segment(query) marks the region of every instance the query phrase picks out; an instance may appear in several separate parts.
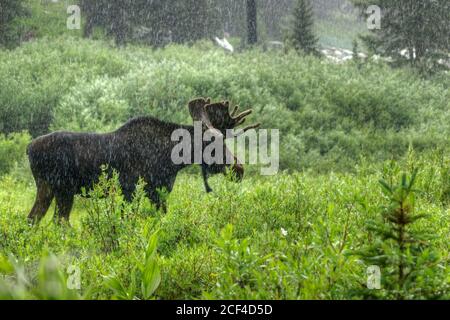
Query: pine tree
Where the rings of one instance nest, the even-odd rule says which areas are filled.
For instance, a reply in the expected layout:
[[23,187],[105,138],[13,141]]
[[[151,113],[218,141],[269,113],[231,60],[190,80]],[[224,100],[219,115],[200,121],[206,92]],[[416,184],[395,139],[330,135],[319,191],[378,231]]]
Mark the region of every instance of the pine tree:
[[401,0],[352,0],[355,5],[360,8],[362,16],[367,17],[366,9],[371,5],[377,5],[382,9],[381,28],[372,30],[370,35],[363,37],[365,44],[373,53],[392,58],[396,66],[408,64],[423,71],[432,71],[443,64],[437,63],[443,60],[448,61],[450,48],[450,0],[425,0],[421,1]]
[[414,170],[409,180],[405,173],[402,177],[400,183],[396,185],[383,181],[379,181],[388,202],[386,206],[382,207],[381,216],[368,221],[368,230],[372,237],[372,243],[354,254],[360,257],[367,266],[378,266],[381,271],[381,290],[373,290],[373,288],[355,289],[356,294],[365,298],[405,300],[403,299],[435,299],[445,297],[449,292],[449,283],[445,281],[445,273],[440,266],[446,264],[433,248],[429,230],[424,230],[423,225],[419,222],[430,217],[425,214],[415,212],[416,193],[415,186],[418,170]]
[[361,57],[359,55],[359,44],[357,40],[355,40],[357,39],[353,40],[352,46],[353,62],[359,67],[361,67],[362,61]]
[[293,13],[290,28],[288,32],[287,41],[294,46],[295,50],[302,51],[308,54],[317,54],[317,46],[318,40],[315,35],[313,29],[314,25],[313,10],[310,0],[297,0]]

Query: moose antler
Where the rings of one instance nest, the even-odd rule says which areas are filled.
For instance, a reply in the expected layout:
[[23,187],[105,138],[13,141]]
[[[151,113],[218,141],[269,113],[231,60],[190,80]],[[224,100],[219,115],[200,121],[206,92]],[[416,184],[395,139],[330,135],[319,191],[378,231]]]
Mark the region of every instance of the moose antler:
[[[241,113],[236,116],[236,115],[239,111],[239,106],[235,106],[235,108],[234,109],[230,115],[233,120],[236,123],[233,128],[235,128],[243,124],[246,120],[246,119],[253,111],[252,109],[245,111]],[[257,124],[250,125],[241,130],[237,133],[234,133],[236,137],[241,135],[250,130],[259,128],[261,124],[259,123],[255,123]]]
[[[205,106],[206,114],[212,125],[223,133],[228,129],[234,129],[239,126],[243,124],[248,116],[254,111],[250,109],[239,114],[239,106],[236,106],[230,114],[229,109],[230,103],[227,101],[219,103],[209,104]],[[249,130],[258,128],[260,125],[260,123],[248,126],[241,130],[233,136],[238,136],[243,134]]]
[[[250,109],[238,114],[239,110],[239,106],[234,107],[233,111],[230,114],[230,103],[227,101],[216,103],[211,103],[211,99],[201,98],[193,100],[189,103],[189,110],[194,121],[202,121],[205,125],[211,129],[217,129],[225,136],[227,130],[234,129],[243,124],[251,113],[254,111]],[[240,130],[233,136],[237,137],[252,129],[257,129],[260,125],[258,122],[257,124],[250,125]]]

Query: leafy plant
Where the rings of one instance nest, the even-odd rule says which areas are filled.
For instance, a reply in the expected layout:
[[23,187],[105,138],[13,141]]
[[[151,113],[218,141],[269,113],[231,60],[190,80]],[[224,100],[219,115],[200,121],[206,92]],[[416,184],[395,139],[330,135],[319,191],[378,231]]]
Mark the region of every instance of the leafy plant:
[[95,236],[94,241],[99,243],[101,249],[105,252],[111,252],[119,249],[121,242],[127,242],[137,227],[140,219],[144,214],[144,207],[146,198],[146,194],[144,188],[146,183],[142,180],[139,181],[131,203],[127,202],[123,195],[119,181],[119,174],[114,170],[109,170],[107,166],[103,166],[101,175],[98,182],[91,191],[83,190],[83,196],[89,199],[83,202],[87,214],[83,221],[86,227],[86,231]]
[[217,242],[217,249],[223,262],[217,274],[218,282],[214,291],[213,296],[219,299],[227,297],[237,297],[245,293],[246,288],[255,284],[254,274],[261,265],[264,258],[259,256],[255,251],[250,248],[248,238],[241,241],[233,238],[233,225],[228,225],[221,231],[221,235]]
[[136,265],[132,269],[130,273],[130,284],[128,287],[122,282],[118,276],[109,276],[105,277],[106,282],[106,286],[114,292],[114,297],[121,300],[132,300],[141,299],[148,300],[154,297],[154,293],[158,288],[161,282],[161,275],[160,268],[157,261],[157,239],[158,232],[154,232],[150,237],[144,253],[143,261],[136,261]]
[[38,270],[34,269],[37,274],[30,276],[25,264],[11,255],[7,258],[0,255],[0,299],[29,299],[52,300],[73,300],[82,298],[77,291],[73,289],[69,289],[68,282],[68,274],[63,270],[59,261],[55,255],[47,254],[40,259]]
[[26,133],[14,133],[7,136],[0,134],[0,175],[7,173],[18,163],[24,159],[26,154],[26,147],[30,141],[30,136]]

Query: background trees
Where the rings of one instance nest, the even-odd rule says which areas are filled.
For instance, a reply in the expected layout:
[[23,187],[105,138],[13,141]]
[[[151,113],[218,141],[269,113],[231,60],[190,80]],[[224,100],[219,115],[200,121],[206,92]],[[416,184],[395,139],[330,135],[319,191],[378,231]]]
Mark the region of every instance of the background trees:
[[94,27],[99,27],[105,30],[107,35],[112,36],[119,45],[132,40],[138,40],[149,44],[158,46],[170,42],[183,43],[209,37],[216,32],[220,24],[215,6],[216,0],[171,0],[163,1],[141,0],[132,1],[128,0],[114,0],[108,1],[102,0],[94,2],[87,0],[81,0],[82,9],[86,17],[86,23],[84,29],[85,36],[91,36]]
[[450,2],[447,0],[429,0],[421,1],[399,0],[352,0],[355,5],[361,9],[362,15],[366,15],[365,11],[369,5],[378,5],[382,10],[381,29],[377,30],[372,30],[371,34],[363,38],[365,43],[371,51],[381,55],[391,57],[397,65],[407,64],[425,70],[429,70],[436,67],[438,61],[443,58],[448,59],[448,53],[450,49]]
[[[298,43],[314,43],[314,34],[308,30],[314,29],[322,46],[328,46],[351,49],[353,40],[361,33],[365,33],[364,44],[374,53],[391,58],[396,65],[407,65],[426,71],[443,65],[448,59],[450,32],[450,2],[443,0],[428,0],[419,2],[384,0],[321,0],[313,1],[307,10],[301,8],[302,1],[292,0],[157,0],[98,0],[94,1],[78,0],[82,8],[84,35],[90,37],[95,27],[101,29],[119,45],[132,41],[154,46],[162,46],[168,43],[184,43],[221,36],[225,33],[242,40],[242,44],[259,42],[263,44],[268,40],[281,40],[283,27],[289,25],[293,31],[289,35]],[[46,9],[43,14],[39,4],[23,0],[3,0],[0,5],[0,46],[8,46],[51,33],[55,35],[76,34],[65,29],[66,7],[62,0],[57,3],[43,1]],[[351,4],[352,2],[360,9],[363,17],[368,6],[374,4],[379,5],[382,9],[383,13],[381,30],[373,30],[369,35],[363,19],[358,20],[358,13]],[[27,10],[32,14],[23,19],[25,12],[21,3],[26,3]],[[286,19],[293,15],[299,17],[292,21]],[[316,23],[312,28],[312,16]]]
[[20,17],[25,15],[26,11],[23,5],[23,0],[2,0],[0,3],[0,46],[10,46],[16,43],[20,40],[20,32],[16,30],[18,26],[15,23]]
[[91,1],[89,0],[80,0],[81,9],[85,17],[84,32],[84,37],[91,37],[94,27],[99,26],[107,28],[107,16],[108,12],[107,7],[107,2],[104,0]]

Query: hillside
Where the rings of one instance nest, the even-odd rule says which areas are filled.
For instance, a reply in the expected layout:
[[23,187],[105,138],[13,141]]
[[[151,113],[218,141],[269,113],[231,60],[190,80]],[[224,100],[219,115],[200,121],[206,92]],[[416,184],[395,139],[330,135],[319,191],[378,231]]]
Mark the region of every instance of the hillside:
[[0,51],[0,128],[7,133],[28,131],[34,136],[58,129],[67,129],[81,131],[106,131],[115,129],[133,116],[150,115],[175,122],[190,123],[186,103],[195,96],[206,96],[216,100],[229,100],[234,104],[255,110],[254,120],[260,121],[266,129],[279,129],[281,133],[281,169],[303,170],[310,169],[323,172],[334,170],[352,170],[362,156],[370,162],[402,157],[411,145],[418,152],[448,147],[450,124],[448,77],[422,80],[407,70],[393,70],[381,63],[370,63],[360,67],[350,62],[340,65],[314,58],[298,56],[294,53],[283,55],[273,52],[251,51],[233,55],[228,55],[207,42],[197,44],[193,47],[171,46],[165,49],[154,50],[143,47],[129,46],[124,49],[115,49],[105,42],[63,37],[53,40],[38,40],[25,44],[13,51]]

